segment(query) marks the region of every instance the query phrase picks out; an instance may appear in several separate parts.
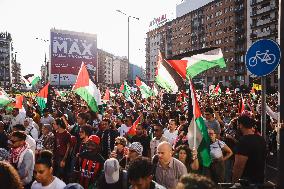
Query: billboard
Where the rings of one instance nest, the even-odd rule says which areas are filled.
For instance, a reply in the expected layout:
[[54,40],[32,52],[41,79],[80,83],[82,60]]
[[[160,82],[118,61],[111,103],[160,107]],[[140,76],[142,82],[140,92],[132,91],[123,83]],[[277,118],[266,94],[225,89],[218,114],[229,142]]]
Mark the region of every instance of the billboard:
[[89,72],[90,76],[97,82],[97,35],[63,30],[58,30],[52,29],[50,35],[50,50],[51,54],[50,63],[50,81],[51,85],[64,86],[69,86],[74,84],[82,62],[84,62]]

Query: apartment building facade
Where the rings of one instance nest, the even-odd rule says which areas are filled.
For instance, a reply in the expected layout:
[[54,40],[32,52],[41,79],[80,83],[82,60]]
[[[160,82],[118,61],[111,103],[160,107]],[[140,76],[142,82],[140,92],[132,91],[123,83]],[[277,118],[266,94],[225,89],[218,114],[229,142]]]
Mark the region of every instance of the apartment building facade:
[[[247,35],[247,45],[248,47],[252,45],[252,43],[260,39],[271,39],[277,42],[279,42],[278,33],[278,23],[279,13],[278,15],[279,7],[279,0],[248,0],[247,3],[248,10],[247,11],[248,19],[247,26],[248,30]],[[269,86],[277,88],[278,86],[278,74],[277,70],[276,70],[267,77],[268,82],[267,82]],[[258,79],[256,78],[252,76],[253,77],[250,77],[251,82],[253,82]]]
[[165,53],[165,58],[169,59],[174,56],[194,50],[211,47],[220,47],[222,50],[227,66],[227,67],[223,69],[215,68],[201,74],[197,77],[204,81],[207,86],[217,81],[227,85],[234,79],[238,80],[240,84],[248,83],[248,80],[245,65],[245,56],[247,45],[246,41],[247,23],[247,13],[246,9],[247,5],[247,0],[216,0],[210,2],[167,23],[161,27],[147,33],[146,46],[146,80],[153,81],[156,65],[157,50],[160,50]]

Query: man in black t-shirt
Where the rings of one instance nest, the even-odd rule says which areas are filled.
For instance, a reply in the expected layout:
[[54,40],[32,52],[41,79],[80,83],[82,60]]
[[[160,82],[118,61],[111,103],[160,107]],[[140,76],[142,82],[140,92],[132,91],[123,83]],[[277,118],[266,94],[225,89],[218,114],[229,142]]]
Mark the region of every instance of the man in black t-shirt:
[[237,182],[240,178],[248,180],[251,183],[260,184],[264,182],[264,169],[265,165],[266,147],[265,141],[262,136],[256,135],[253,128],[254,122],[251,118],[245,115],[243,115],[238,118],[238,124],[241,131],[243,135],[240,139],[240,141],[237,145],[235,159],[233,170],[233,182]]
[[143,128],[141,124],[138,124],[136,128],[136,135],[134,136],[130,139],[131,143],[136,142],[140,142],[143,147],[143,151],[142,155],[146,157],[150,157],[150,140],[149,136],[147,136],[145,135],[145,131],[143,131]]

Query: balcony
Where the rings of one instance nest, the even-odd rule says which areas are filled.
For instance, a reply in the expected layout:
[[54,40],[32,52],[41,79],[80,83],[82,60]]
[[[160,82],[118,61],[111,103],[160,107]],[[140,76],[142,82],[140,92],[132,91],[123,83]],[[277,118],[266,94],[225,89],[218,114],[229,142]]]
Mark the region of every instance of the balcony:
[[250,5],[255,5],[263,1],[264,0],[251,0],[250,3]]
[[271,18],[270,18],[263,20],[259,20],[256,25],[256,26],[260,26],[271,22]]
[[260,38],[267,36],[271,34],[270,30],[267,31],[258,33],[257,37]]
[[277,7],[275,7],[275,4],[274,4],[270,4],[272,5],[268,6],[256,11],[257,14],[261,14],[269,11]]

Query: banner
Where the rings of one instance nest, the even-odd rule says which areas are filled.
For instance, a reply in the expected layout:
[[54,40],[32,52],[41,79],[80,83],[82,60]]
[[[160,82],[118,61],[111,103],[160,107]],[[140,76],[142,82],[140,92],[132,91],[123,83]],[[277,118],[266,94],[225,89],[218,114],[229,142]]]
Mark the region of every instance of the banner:
[[51,51],[50,74],[50,81],[51,85],[73,85],[75,82],[82,62],[84,62],[88,70],[90,76],[97,82],[97,34],[91,34],[75,32],[63,30],[58,30],[52,29],[50,36],[51,37],[50,44]]

